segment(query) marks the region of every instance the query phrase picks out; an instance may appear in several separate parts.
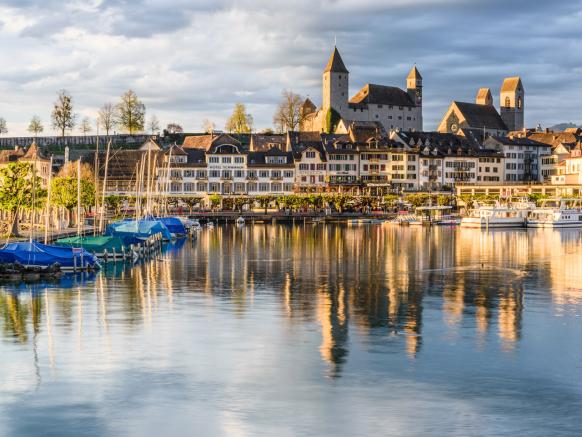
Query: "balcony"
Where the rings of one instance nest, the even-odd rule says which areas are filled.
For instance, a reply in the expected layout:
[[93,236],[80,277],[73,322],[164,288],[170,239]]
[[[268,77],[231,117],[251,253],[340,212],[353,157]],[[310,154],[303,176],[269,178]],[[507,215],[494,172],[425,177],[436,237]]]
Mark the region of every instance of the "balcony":
[[254,181],[258,180],[257,176],[248,176],[247,175],[246,180],[250,181]]
[[196,180],[207,180],[208,178],[207,176],[203,175],[197,175],[196,178]]
[[232,175],[222,175],[220,179],[224,181],[231,181],[233,179]]
[[271,176],[270,179],[272,181],[282,181],[283,179],[283,177],[281,176]]

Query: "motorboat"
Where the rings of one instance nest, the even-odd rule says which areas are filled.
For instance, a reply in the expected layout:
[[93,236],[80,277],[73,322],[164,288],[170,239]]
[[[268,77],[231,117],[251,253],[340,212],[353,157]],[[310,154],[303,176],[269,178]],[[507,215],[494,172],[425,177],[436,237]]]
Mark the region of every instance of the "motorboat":
[[208,221],[208,223],[206,225],[207,228],[211,230],[212,229],[214,229],[214,223],[212,221]]
[[236,225],[239,226],[244,226],[245,224],[245,219],[241,216],[239,216],[236,220]]
[[424,225],[430,226],[431,225],[446,225],[450,226],[459,224],[459,219],[451,214],[452,206],[439,205],[441,206],[424,206],[415,208],[415,213],[412,219],[408,220],[408,224],[413,226]]
[[582,210],[581,199],[555,199],[543,201],[541,207],[533,210],[528,217],[527,222],[527,227],[538,228],[577,228],[582,227]]

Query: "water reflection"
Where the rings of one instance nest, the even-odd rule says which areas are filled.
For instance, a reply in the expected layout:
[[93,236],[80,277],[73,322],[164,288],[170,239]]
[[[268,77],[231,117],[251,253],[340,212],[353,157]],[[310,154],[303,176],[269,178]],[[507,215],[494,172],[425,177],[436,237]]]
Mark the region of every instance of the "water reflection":
[[[446,337],[452,342],[470,328],[478,344],[483,344],[493,328],[503,351],[512,351],[521,338],[526,279],[537,288],[549,291],[533,296],[537,301],[551,299],[558,308],[567,306],[576,313],[581,302],[582,264],[581,235],[579,231],[503,231],[489,232],[442,229],[406,229],[383,226],[352,228],[340,226],[256,226],[241,229],[223,227],[201,234],[198,241],[182,241],[155,259],[130,268],[118,262],[97,275],[68,276],[50,283],[3,285],[0,294],[3,340],[26,344],[44,329],[50,342],[51,319],[59,320],[59,328],[68,332],[75,327],[79,339],[84,335],[107,335],[112,318],[110,303],[115,300],[115,321],[133,329],[151,325],[162,304],[164,313],[175,306],[177,296],[202,295],[211,300],[227,300],[233,314],[243,317],[251,310],[258,293],[279,303],[281,314],[293,324],[318,323],[321,338],[319,352],[322,360],[329,365],[327,375],[340,376],[345,362],[349,359],[350,331],[355,330],[359,336],[384,336],[391,345],[413,359],[421,352],[424,341],[423,313],[428,301],[433,309],[440,312]],[[83,319],[94,315],[98,318],[102,333],[83,333]],[[97,310],[84,313],[83,306],[96,304]]]

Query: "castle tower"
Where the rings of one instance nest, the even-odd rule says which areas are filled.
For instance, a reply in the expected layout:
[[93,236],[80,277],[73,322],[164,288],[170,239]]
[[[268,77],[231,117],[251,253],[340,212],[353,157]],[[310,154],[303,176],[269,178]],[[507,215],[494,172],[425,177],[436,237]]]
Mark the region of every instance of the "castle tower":
[[408,75],[407,78],[407,91],[410,96],[412,100],[418,108],[416,116],[418,120],[418,126],[416,130],[422,130],[423,123],[422,116],[423,83],[422,77],[415,64]]
[[342,117],[347,111],[348,107],[349,73],[336,47],[334,47],[334,50],[323,73],[323,109],[326,113],[329,108],[334,108]]
[[525,92],[520,77],[511,77],[505,79],[503,82],[500,93],[500,114],[509,131],[516,131],[524,129],[524,102]]
[[477,94],[476,99],[476,104],[488,106],[493,106],[493,101],[491,92],[489,88],[480,88]]

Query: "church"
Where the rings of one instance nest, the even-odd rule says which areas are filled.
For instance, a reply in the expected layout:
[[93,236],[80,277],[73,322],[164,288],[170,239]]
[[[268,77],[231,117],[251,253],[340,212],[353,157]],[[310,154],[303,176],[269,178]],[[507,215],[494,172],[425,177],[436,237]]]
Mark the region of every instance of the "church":
[[367,84],[356,93],[353,97],[349,98],[349,72],[345,65],[337,48],[335,46],[323,74],[323,99],[321,107],[317,108],[310,99],[306,99],[301,108],[303,121],[300,130],[333,133],[347,133],[350,127],[356,125],[369,125],[376,126],[387,133],[391,131],[422,131],[423,126],[422,111],[422,77],[416,66],[412,68],[406,80],[407,86],[406,90],[396,87],[373,84]]
[[478,91],[475,103],[453,101],[445,113],[437,129],[440,133],[451,133],[483,139],[483,136],[492,135],[496,136],[505,135],[509,132],[522,130],[524,126],[524,106],[525,92],[520,76],[505,78],[500,89],[500,112],[495,108],[490,88],[482,88]]

